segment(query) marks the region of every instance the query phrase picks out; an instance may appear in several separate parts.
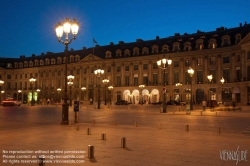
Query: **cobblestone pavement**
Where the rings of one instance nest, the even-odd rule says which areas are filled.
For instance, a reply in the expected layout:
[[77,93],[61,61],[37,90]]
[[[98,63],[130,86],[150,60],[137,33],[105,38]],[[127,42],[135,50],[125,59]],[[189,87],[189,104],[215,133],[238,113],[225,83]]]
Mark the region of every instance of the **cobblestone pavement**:
[[[242,112],[229,112],[221,111],[216,113],[209,110],[202,112],[198,108],[189,115],[184,111],[173,112],[173,110],[180,110],[176,107],[168,107],[168,113],[160,113],[160,106],[131,106],[129,110],[127,106],[116,106],[108,108],[107,106],[100,110],[93,108],[95,106],[81,107],[79,115],[79,122],[77,127],[73,122],[74,120],[74,114],[71,107],[69,117],[72,124],[68,126],[60,125],[61,119],[61,106],[22,106],[20,107],[0,107],[0,145],[2,153],[0,157],[1,165],[6,166],[10,165],[33,166],[38,165],[38,163],[33,164],[9,163],[15,159],[6,159],[4,151],[22,150],[39,151],[37,150],[50,151],[58,150],[61,151],[74,151],[72,150],[84,151],[84,163],[66,164],[60,163],[46,163],[46,166],[55,165],[70,165],[74,166],[87,165],[100,165],[104,166],[127,165],[136,166],[149,165],[167,165],[196,166],[219,165],[223,166],[230,165],[249,165],[250,135],[241,133],[250,125],[250,112],[243,108]],[[236,151],[241,152],[246,155],[246,159],[242,161],[230,160],[225,155],[223,159],[223,152]],[[88,145],[94,145],[94,158],[88,160]],[[121,148],[121,137],[126,137],[126,148]],[[70,157],[63,160],[76,162],[82,160],[82,158],[77,159]],[[101,140],[101,133],[106,132],[107,140]],[[45,158],[47,162],[55,162],[57,159]],[[40,155],[45,153],[41,153],[33,154],[36,158]],[[87,134],[88,127],[92,134]]]

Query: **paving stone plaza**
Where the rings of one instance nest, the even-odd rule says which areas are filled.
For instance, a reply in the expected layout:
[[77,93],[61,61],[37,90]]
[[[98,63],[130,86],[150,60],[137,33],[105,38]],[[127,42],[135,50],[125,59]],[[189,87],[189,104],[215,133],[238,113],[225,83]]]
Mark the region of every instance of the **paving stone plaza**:
[[61,115],[61,106],[27,106],[23,105],[19,107],[1,107],[0,138],[0,145],[2,153],[1,158],[1,165],[40,166],[38,158],[44,156],[44,166],[67,165],[78,166],[82,165],[119,166],[152,166],[157,165],[204,166],[213,165],[228,166],[232,165],[247,166],[250,162],[250,135],[248,130],[250,130],[250,112],[248,107],[242,107],[242,111],[213,111],[208,109],[202,112],[199,106],[188,115],[179,107],[167,107],[167,113],[160,113],[160,106],[133,106],[129,107],[125,106],[102,106],[102,109],[97,109],[93,106],[81,106],[79,114],[79,123],[74,123],[74,113],[72,108],[69,109],[70,125],[60,125]]

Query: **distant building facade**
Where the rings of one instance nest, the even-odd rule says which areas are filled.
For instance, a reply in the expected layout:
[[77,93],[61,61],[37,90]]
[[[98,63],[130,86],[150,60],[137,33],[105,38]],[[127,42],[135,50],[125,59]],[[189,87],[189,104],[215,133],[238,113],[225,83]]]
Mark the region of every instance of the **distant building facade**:
[[[74,75],[75,77],[72,89],[72,96],[73,100],[89,101],[90,99],[96,102],[98,93],[97,88],[99,81],[93,71],[99,68],[104,69],[105,73],[100,79],[109,79],[111,84],[114,88],[110,91],[100,81],[101,87],[101,101],[114,102],[121,100],[126,100],[138,105],[141,95],[144,102],[151,103],[159,102],[163,100],[163,87],[164,85],[163,74],[165,74],[166,82],[166,94],[167,100],[180,100],[190,102],[191,94],[195,104],[201,104],[202,100],[233,101],[242,105],[247,105],[250,101],[250,24],[245,24],[238,27],[229,29],[221,27],[211,32],[202,32],[198,30],[197,33],[181,35],[177,33],[173,36],[165,38],[156,37],[156,39],[145,41],[138,39],[134,42],[129,43],[125,43],[121,41],[117,44],[111,43],[106,46],[97,46],[94,48],[84,48],[81,50],[75,50],[71,49],[69,52],[67,75]],[[5,97],[9,96],[21,100],[26,104],[31,97],[32,90],[29,80],[32,77],[36,78],[34,85],[34,96],[36,101],[51,99],[56,102],[62,99],[64,94],[65,53],[55,53],[47,52],[46,54],[34,55],[30,57],[20,56],[20,58],[0,58],[0,78],[4,83],[1,88],[5,93],[1,95]],[[164,71],[157,66],[157,60],[164,57],[172,59],[172,64]],[[191,79],[187,71],[191,66],[194,70],[194,74]],[[213,77],[211,84],[206,77],[211,74]],[[138,87],[142,84],[146,86],[142,90]],[[220,80],[223,77],[225,81],[223,85]],[[81,87],[86,87],[86,91],[81,91]],[[60,88],[63,90],[59,93],[56,89]],[[38,94],[35,89],[41,89]],[[177,82],[183,86],[176,86]],[[191,93],[191,81],[192,83],[192,94]],[[18,90],[23,90],[19,94]]]

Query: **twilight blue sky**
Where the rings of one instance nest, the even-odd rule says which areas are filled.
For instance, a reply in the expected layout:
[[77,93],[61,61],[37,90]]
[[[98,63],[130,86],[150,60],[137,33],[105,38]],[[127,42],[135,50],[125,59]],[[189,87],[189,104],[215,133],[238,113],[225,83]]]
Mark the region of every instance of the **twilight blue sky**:
[[197,30],[208,32],[222,26],[229,28],[238,27],[239,23],[250,22],[250,12],[249,8],[250,4],[250,0],[210,0],[208,1],[194,0],[103,0],[12,0],[0,0],[0,57],[18,57],[21,55],[28,57],[34,54],[39,55],[43,52],[63,52],[65,46],[58,42],[55,33],[54,28],[57,23],[68,17],[72,19],[75,18],[80,22],[80,29],[76,40],[69,45],[69,49],[72,48],[79,51],[84,46],[88,48],[93,46],[93,36],[100,46],[107,45],[113,41],[116,45],[119,41],[130,42],[135,42],[138,37],[144,40],[151,40],[158,36],[161,38],[172,36],[176,33],[196,33]]

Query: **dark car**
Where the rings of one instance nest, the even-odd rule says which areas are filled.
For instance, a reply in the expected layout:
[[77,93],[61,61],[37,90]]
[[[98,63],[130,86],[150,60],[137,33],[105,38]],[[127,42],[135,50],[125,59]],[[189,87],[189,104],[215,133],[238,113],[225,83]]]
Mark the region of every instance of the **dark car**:
[[1,104],[3,105],[1,106],[20,106],[21,104],[21,102],[13,99],[14,98],[8,98],[5,100],[3,100]]
[[154,105],[161,105],[163,103],[160,101],[156,102],[151,103]]
[[216,100],[208,100],[207,103],[207,107],[214,107],[219,105]]
[[165,103],[168,105],[180,105],[180,102],[173,100],[171,100]]
[[114,104],[117,105],[128,105],[129,103],[129,102],[125,100],[122,100],[118,101]]

